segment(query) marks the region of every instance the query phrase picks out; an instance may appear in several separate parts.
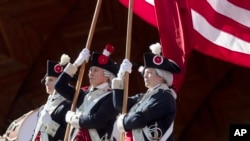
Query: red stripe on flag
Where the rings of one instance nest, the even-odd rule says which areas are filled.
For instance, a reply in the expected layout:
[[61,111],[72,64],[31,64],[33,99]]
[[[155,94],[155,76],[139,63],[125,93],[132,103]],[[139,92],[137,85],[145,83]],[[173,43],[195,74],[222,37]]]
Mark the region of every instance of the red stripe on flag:
[[239,65],[247,67],[250,67],[250,63],[246,60],[250,59],[250,22],[249,18],[250,10],[249,12],[250,7],[239,7],[246,3],[249,0],[242,0],[239,2],[233,1],[233,2],[226,0],[219,0],[221,1],[213,0],[189,0],[191,9],[193,26],[194,31],[195,49],[203,53],[217,58],[226,61]]
[[198,35],[200,34],[196,32],[195,35],[196,39],[195,40],[200,43],[198,44],[196,44],[195,49],[200,50],[198,51],[209,56],[214,56],[212,57],[218,58],[221,60],[229,62],[242,66],[250,66],[250,55],[237,52],[233,52],[220,46],[218,46],[208,41],[204,38],[201,36]]
[[228,0],[229,2],[233,4],[243,8],[246,9],[250,9],[250,5],[248,0]]
[[[195,3],[191,3],[192,5],[192,9],[193,9],[198,12],[205,17],[208,22],[215,27],[221,30],[229,33],[232,34],[237,37],[247,41],[250,42],[250,28],[247,27],[241,24],[242,25],[239,25],[240,23],[224,15],[218,13],[211,7],[207,1],[208,0],[201,0],[196,2],[192,1],[190,1]],[[241,31],[243,32],[238,32]],[[204,6],[201,6],[202,5]]]
[[[153,5],[152,5],[148,2],[145,1],[147,0],[136,0],[132,1],[135,3],[133,3],[134,9],[133,7],[133,12],[147,22],[152,25],[156,27],[157,27],[156,17],[155,13],[155,9]],[[128,7],[129,3],[129,0],[119,0],[124,6]]]

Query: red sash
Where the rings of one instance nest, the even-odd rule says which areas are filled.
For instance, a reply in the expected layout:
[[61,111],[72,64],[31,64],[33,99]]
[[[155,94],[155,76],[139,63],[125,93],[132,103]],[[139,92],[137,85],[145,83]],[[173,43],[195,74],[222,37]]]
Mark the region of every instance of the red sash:
[[75,141],[91,141],[91,139],[89,133],[87,129],[79,129],[79,130],[74,140]]
[[133,141],[132,131],[128,131],[126,132],[125,133],[125,141]]

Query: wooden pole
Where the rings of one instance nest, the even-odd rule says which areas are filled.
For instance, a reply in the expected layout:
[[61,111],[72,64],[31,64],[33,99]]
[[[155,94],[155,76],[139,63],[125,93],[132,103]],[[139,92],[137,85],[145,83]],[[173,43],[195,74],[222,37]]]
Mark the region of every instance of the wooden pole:
[[[87,41],[85,48],[91,49],[90,48],[91,44],[95,28],[96,24],[99,14],[101,8],[102,0],[98,0],[96,6],[94,14],[91,25]],[[71,111],[75,111],[76,107],[76,105],[78,98],[79,94],[82,81],[82,80],[84,73],[86,64],[85,60],[84,63],[81,65],[78,78],[76,86],[76,90],[74,96],[71,107]],[[67,126],[65,134],[64,141],[68,141],[70,129],[70,124],[67,124]]]
[[[133,11],[133,0],[129,0],[128,15],[127,24],[127,28],[126,45],[126,52],[125,57],[126,59],[130,59],[131,42],[132,32],[132,27]],[[127,112],[127,105],[128,93],[129,79],[129,75],[127,71],[125,74],[124,87],[123,104],[122,110],[122,114],[128,113]],[[124,141],[124,135],[126,134],[122,133],[121,136],[121,141]]]

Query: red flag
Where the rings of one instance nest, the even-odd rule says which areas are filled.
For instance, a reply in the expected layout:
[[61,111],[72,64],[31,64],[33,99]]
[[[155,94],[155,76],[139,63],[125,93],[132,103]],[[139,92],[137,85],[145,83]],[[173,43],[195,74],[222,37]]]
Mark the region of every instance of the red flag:
[[184,37],[181,19],[179,11],[179,7],[178,3],[174,0],[154,0],[155,4],[156,15],[157,19],[158,29],[162,46],[163,54],[166,57],[173,60],[180,66],[182,70],[182,74],[180,75],[174,75],[174,85],[177,89],[178,90],[182,82],[185,71],[184,63],[185,59],[185,46]]
[[192,0],[188,0],[190,6],[190,10],[192,22],[192,30],[194,37],[194,48],[200,52],[213,57],[229,62],[246,67],[250,67],[250,19],[250,11],[249,0]]
[[[156,27],[157,27],[156,18],[155,13],[154,4],[153,0],[134,0],[133,7],[134,5],[133,12],[150,24]],[[128,7],[129,1],[130,0],[119,0],[124,6]]]
[[[135,13],[140,17],[152,25],[158,28],[162,47],[163,55],[168,58],[173,60],[180,66],[182,70],[182,74],[184,74],[184,58],[185,60],[184,54],[185,56],[184,47],[184,43],[182,27],[180,19],[179,11],[176,1],[164,0],[134,0],[134,4],[133,11]],[[181,84],[183,77],[183,75],[174,75],[174,81],[173,83],[176,89],[178,90]],[[129,0],[118,0],[128,8],[128,4]]]

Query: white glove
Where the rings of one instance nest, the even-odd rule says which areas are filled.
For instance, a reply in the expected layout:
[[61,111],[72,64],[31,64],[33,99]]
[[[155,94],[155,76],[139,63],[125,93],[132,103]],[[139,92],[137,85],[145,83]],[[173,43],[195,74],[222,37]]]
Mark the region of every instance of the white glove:
[[67,123],[70,123],[70,121],[73,115],[75,115],[75,112],[69,111],[66,113],[66,115],[65,119]]
[[47,111],[43,112],[41,114],[40,122],[41,121],[43,125],[48,126],[50,123],[52,119],[50,115]]
[[80,115],[76,114],[75,112],[69,111],[66,113],[66,115],[65,119],[67,123],[71,124],[71,126],[72,126],[79,129],[80,127],[79,123],[79,119]]
[[120,67],[118,74],[118,78],[123,79],[124,77],[125,72],[131,73],[132,71],[132,64],[128,59],[124,59]]
[[79,55],[73,64],[77,66],[81,66],[84,61],[88,62],[90,55],[90,53],[89,49],[85,48],[79,53]]
[[123,122],[124,118],[126,115],[124,114],[120,114],[122,115],[119,115],[116,122],[118,123],[116,123],[117,129],[121,132],[126,132],[124,126]]

